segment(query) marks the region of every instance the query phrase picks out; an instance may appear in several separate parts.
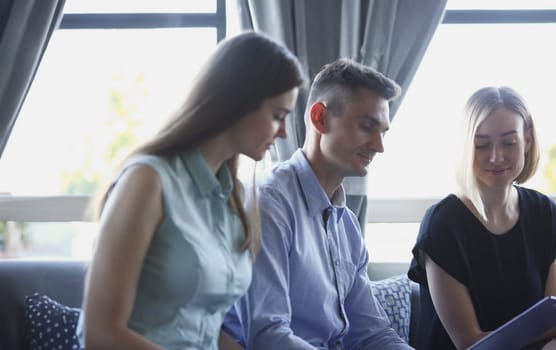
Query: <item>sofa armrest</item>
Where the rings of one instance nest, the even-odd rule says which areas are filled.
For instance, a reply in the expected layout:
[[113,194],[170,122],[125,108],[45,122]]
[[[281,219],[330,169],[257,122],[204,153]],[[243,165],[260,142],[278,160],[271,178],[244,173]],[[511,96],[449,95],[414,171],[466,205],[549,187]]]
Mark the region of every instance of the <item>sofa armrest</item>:
[[420,310],[420,288],[418,284],[410,280],[411,288],[411,316],[409,336],[409,344],[415,347],[416,345],[416,341],[418,326]]

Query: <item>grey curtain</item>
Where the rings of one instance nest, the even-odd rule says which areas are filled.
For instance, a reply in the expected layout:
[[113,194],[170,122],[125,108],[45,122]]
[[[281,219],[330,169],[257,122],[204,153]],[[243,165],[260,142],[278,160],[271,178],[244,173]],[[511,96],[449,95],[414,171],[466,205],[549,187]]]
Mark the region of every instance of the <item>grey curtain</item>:
[[[304,65],[307,77],[311,80],[323,65],[340,57],[349,57],[359,62],[372,66],[400,84],[404,92],[407,90],[434,32],[442,19],[447,0],[252,0],[238,0],[242,26],[247,29],[263,32],[274,38],[292,50]],[[285,160],[303,143],[305,132],[303,117],[307,95],[307,91],[301,91],[295,111],[287,124],[288,139],[277,140],[273,155],[274,160]],[[348,197],[348,205],[358,216],[364,233],[366,222],[366,178],[347,178],[344,183]],[[401,97],[391,104],[391,118],[393,118],[403,98],[403,92]]]
[[61,20],[65,0],[0,0],[0,157],[4,149],[19,112],[32,82],[50,37]]

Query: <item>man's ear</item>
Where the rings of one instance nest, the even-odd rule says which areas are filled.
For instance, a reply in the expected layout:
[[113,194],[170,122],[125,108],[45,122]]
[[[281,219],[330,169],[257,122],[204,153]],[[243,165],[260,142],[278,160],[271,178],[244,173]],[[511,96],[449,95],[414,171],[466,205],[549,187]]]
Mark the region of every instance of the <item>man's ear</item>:
[[310,111],[310,116],[311,122],[315,129],[321,134],[325,132],[325,118],[326,106],[321,102],[316,102],[311,106]]

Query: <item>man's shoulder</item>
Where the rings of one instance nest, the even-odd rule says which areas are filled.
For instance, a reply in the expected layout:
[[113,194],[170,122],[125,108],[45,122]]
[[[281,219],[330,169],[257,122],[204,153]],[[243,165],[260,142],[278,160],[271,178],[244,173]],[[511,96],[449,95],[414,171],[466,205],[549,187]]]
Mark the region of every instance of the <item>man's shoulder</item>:
[[263,175],[259,182],[259,188],[264,191],[271,190],[281,191],[285,189],[292,189],[296,180],[297,176],[295,168],[290,162],[283,162],[277,164]]

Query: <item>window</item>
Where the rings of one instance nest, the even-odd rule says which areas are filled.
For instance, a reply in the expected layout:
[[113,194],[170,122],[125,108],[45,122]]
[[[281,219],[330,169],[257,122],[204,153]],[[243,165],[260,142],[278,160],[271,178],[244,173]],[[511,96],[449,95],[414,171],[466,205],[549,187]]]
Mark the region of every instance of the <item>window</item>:
[[[126,3],[129,11],[153,10],[154,2],[108,1],[99,2],[74,0],[68,2],[62,28],[69,23],[75,28],[83,21],[83,25],[99,25],[99,29],[61,29],[54,33],[0,163],[0,192],[22,195],[90,194],[113,162],[133,145],[137,139],[142,139],[154,131],[157,127],[177,106],[194,73],[217,43],[217,26],[156,28],[164,23],[165,16],[180,13],[148,14],[154,28],[102,29],[104,25],[109,25],[112,13],[93,17],[77,17],[76,21],[67,20],[80,9],[84,11],[123,11]],[[199,10],[198,1],[165,1],[156,3],[159,10]],[[200,10],[215,10],[216,1],[203,1]],[[150,22],[136,22],[140,26]]]
[[[100,182],[109,178],[114,165],[132,146],[152,133],[178,106],[193,75],[226,32],[225,0],[173,0],[149,1],[67,0],[60,29],[54,32],[0,162],[0,193],[28,196],[44,196],[79,195],[75,199],[81,203],[92,193]],[[95,230],[94,224],[80,222],[42,223],[32,222],[0,222],[0,256],[59,256],[88,257]]]
[[[385,153],[377,157],[370,168],[369,213],[373,213],[373,204],[385,199],[405,201],[421,199],[426,204],[414,209],[421,214],[432,198],[439,199],[454,190],[454,150],[458,121],[467,98],[476,90],[485,86],[511,86],[523,95],[534,115],[542,154],[537,174],[525,185],[550,195],[556,194],[556,142],[553,97],[553,84],[556,79],[556,48],[551,44],[556,36],[556,12],[541,9],[556,9],[556,1],[486,1],[450,0],[444,22],[437,30],[385,139]],[[366,237],[371,261],[409,261],[419,226],[419,218],[416,223],[368,223]],[[484,11],[493,9],[513,11]]]
[[[0,222],[0,256],[67,256],[87,258],[95,232],[94,224],[79,222],[71,206],[82,206],[100,180],[108,179],[113,165],[136,141],[151,134],[177,105],[193,73],[226,32],[237,31],[237,19],[225,12],[227,0],[67,0],[62,25],[54,34],[0,162],[0,193],[29,196],[51,196],[64,199],[63,212],[51,212],[47,206],[24,201],[15,211],[25,215],[12,215],[10,222]],[[556,137],[552,132],[551,82],[556,81],[554,38],[556,34],[556,0],[449,0],[445,19],[436,32],[386,138],[386,153],[377,157],[370,168],[369,217],[366,239],[372,262],[408,262],[424,209],[453,190],[453,143],[456,121],[467,98],[477,88],[488,85],[510,85],[523,94],[534,114],[543,154],[537,175],[527,185],[549,194],[556,193]]]

